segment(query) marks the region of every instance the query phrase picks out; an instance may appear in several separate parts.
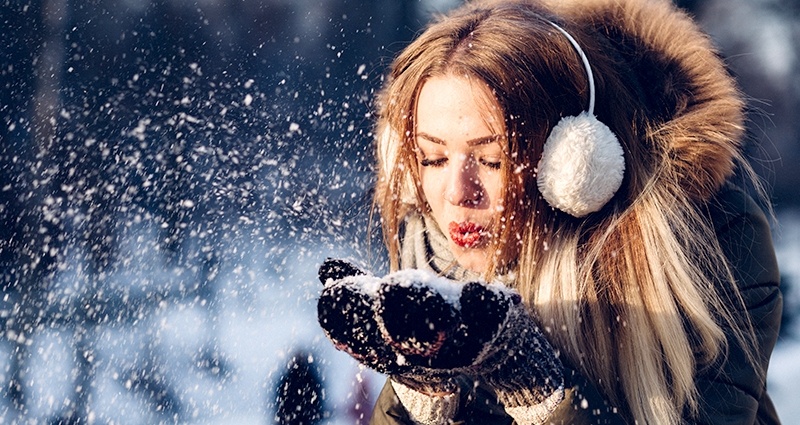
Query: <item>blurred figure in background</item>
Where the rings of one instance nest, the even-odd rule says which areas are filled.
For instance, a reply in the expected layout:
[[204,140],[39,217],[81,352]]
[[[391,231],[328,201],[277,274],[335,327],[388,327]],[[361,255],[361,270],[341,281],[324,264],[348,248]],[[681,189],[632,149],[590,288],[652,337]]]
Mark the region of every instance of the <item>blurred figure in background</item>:
[[323,387],[318,370],[310,360],[312,356],[308,353],[299,351],[290,358],[286,370],[279,380],[276,392],[276,404],[275,423],[282,425],[313,425],[321,423],[324,417],[324,406]]

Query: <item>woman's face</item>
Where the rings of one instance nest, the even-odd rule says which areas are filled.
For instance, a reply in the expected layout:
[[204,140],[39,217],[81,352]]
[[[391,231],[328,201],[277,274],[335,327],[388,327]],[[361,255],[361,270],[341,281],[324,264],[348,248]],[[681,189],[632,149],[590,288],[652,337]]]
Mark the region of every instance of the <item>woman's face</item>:
[[461,266],[479,273],[485,271],[491,257],[493,246],[490,242],[495,224],[502,210],[503,181],[501,167],[506,158],[503,149],[506,143],[502,115],[498,104],[487,86],[479,79],[450,75],[428,78],[420,91],[417,105],[415,137],[422,190],[433,217],[448,239],[450,248]]

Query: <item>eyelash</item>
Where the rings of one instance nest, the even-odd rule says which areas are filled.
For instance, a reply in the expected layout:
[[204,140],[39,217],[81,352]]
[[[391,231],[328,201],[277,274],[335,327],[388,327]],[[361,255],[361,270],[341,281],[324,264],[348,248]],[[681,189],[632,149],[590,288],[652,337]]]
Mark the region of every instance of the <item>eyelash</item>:
[[[420,165],[424,167],[442,167],[447,162],[446,158],[433,159],[433,160],[425,158],[420,160]],[[492,162],[481,159],[478,161],[483,165],[493,170],[499,170],[501,167],[501,162]]]
[[420,165],[424,167],[440,167],[444,165],[446,161],[446,158],[441,158],[433,160],[425,158],[424,158],[420,160]]
[[481,159],[480,162],[484,165],[488,167],[493,170],[499,170],[501,167],[501,163],[500,161],[494,162],[486,161]]

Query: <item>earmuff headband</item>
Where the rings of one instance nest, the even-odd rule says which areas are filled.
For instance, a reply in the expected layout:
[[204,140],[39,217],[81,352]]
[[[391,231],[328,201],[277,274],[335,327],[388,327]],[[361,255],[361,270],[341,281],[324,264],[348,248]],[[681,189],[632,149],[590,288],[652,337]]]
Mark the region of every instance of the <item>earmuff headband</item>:
[[587,56],[575,38],[564,29],[562,27],[551,21],[546,21],[551,25],[565,36],[565,37],[572,45],[578,54],[584,66],[587,76],[589,87],[589,106],[587,111],[590,115],[594,115],[595,99],[595,86],[593,72]]

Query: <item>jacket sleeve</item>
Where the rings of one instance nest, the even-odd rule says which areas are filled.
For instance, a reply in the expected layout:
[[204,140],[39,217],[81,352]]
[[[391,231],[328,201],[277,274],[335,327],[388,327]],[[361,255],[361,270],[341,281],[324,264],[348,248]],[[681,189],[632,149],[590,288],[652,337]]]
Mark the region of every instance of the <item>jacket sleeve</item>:
[[700,397],[700,412],[695,422],[708,425],[725,424],[778,424],[779,420],[766,391],[766,375],[771,353],[777,340],[781,317],[782,299],[779,287],[780,276],[772,242],[769,225],[764,214],[751,198],[739,189],[728,186],[721,191],[711,211],[719,241],[733,271],[744,305],[739,308],[740,317],[749,319],[755,331],[755,362],[748,361],[745,348],[726,328],[728,346],[727,355],[699,372],[697,384]]
[[[593,385],[577,372],[567,369],[565,398],[549,418],[547,423],[557,425],[622,425],[626,423],[613,407],[609,405]],[[489,387],[463,376],[458,378],[461,394],[459,411],[452,425],[509,425],[513,423],[511,417],[507,415],[502,405],[497,402],[497,398]],[[370,422],[371,425],[414,425],[387,380],[376,402]]]

